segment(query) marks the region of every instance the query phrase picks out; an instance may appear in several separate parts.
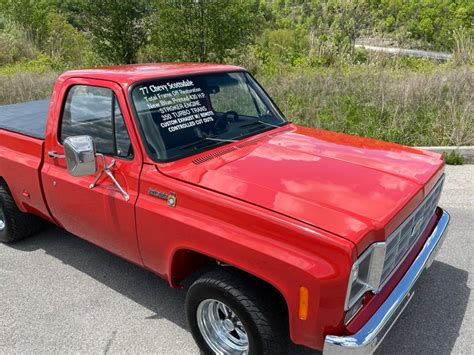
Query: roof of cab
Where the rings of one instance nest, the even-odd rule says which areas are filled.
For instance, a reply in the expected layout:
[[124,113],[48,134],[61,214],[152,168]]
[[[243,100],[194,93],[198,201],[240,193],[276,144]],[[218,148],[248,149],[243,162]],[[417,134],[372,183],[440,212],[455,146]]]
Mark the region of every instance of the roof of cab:
[[199,73],[246,70],[237,66],[220,64],[198,63],[157,63],[155,64],[138,64],[113,66],[90,69],[84,69],[68,71],[61,75],[60,79],[67,79],[73,77],[80,77],[107,80],[116,82],[126,87],[137,81],[154,78],[176,76]]

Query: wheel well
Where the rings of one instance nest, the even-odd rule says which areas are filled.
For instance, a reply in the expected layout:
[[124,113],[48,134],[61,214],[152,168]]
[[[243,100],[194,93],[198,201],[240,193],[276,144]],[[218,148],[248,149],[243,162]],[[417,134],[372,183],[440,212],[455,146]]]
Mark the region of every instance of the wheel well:
[[11,192],[8,184],[6,180],[1,176],[0,177],[0,186],[3,186],[4,188],[7,192],[7,193],[11,195]]
[[201,274],[218,266],[216,260],[203,254],[191,250],[183,249],[179,249],[173,256],[173,258],[169,278],[172,286],[187,286],[200,276]]
[[176,252],[173,258],[170,277],[170,281],[173,286],[181,286],[187,288],[196,280],[201,276],[207,272],[221,267],[232,268],[243,277],[252,279],[264,288],[267,296],[273,298],[277,304],[282,308],[279,310],[283,312],[288,320],[288,305],[284,296],[278,289],[269,283],[247,272],[228,264],[222,262],[216,259],[194,251],[185,249],[181,249]]
[[0,177],[0,186],[4,188],[8,194],[10,194],[11,197],[11,193],[8,185],[5,179],[1,176]]

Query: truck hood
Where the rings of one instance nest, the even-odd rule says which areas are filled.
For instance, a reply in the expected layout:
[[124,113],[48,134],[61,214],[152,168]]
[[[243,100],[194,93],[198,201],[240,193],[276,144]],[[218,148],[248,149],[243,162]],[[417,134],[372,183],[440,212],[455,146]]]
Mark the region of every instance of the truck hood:
[[421,201],[442,174],[443,164],[440,155],[390,143],[348,135],[289,125],[278,129],[180,161],[158,166],[161,172],[171,177],[234,197],[290,217],[325,230],[351,241],[363,248],[373,241],[385,239]]

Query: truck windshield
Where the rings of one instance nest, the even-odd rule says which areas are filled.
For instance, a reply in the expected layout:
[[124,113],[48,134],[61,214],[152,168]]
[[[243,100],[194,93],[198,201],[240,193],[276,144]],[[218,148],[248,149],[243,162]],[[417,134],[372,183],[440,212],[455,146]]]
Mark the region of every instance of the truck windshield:
[[247,72],[227,72],[196,75],[185,77],[150,80],[136,85],[131,92],[132,99],[149,153],[158,161],[171,161],[194,154],[284,125],[287,122],[262,89]]

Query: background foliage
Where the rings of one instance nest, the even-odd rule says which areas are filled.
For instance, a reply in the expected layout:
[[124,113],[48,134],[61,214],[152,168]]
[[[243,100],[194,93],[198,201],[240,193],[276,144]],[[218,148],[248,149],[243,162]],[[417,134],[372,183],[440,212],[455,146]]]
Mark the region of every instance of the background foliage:
[[[466,0],[134,0],[0,0],[0,103],[9,103],[49,96],[56,75],[67,69],[126,63],[168,61],[201,61],[224,62],[242,65],[254,73],[266,86],[288,118],[301,124],[358,134],[409,144],[474,144],[474,88],[473,67],[474,1]],[[363,51],[355,46],[356,41],[453,53],[452,59],[446,63],[417,58],[395,57]]]

